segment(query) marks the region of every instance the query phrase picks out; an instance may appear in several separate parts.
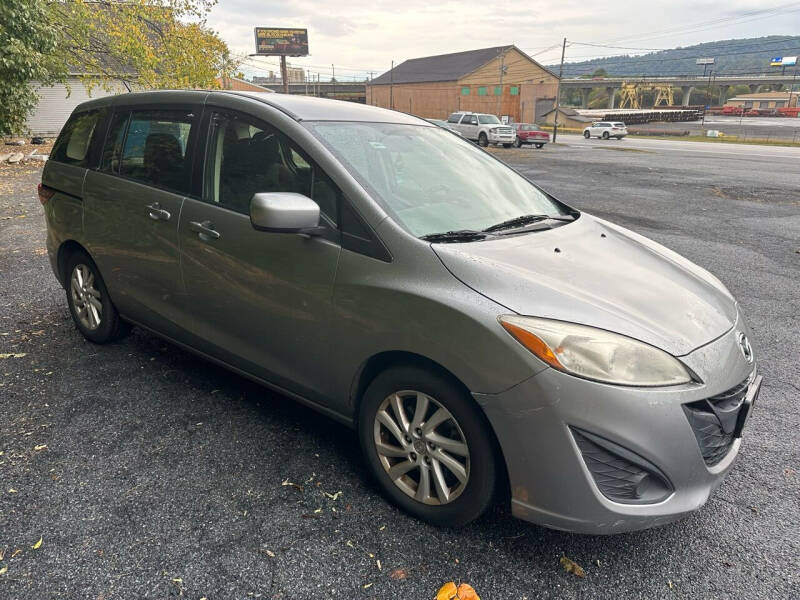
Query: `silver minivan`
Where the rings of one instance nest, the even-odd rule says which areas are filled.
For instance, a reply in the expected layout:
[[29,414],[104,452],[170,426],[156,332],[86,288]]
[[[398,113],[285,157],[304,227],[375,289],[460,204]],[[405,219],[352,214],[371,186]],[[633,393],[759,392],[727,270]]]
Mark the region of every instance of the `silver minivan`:
[[121,95],[80,104],[65,126],[44,169],[39,195],[46,215],[49,258],[79,332],[96,344],[116,340],[135,324],[356,428],[367,464],[389,499],[408,512],[436,525],[459,526],[481,515],[498,492],[509,491],[514,516],[554,528],[587,533],[616,533],[670,522],[700,508],[733,465],[760,385],[748,329],[736,301],[717,278],[673,252],[641,236],[565,205],[483,150],[423,120],[397,112],[352,103],[267,93],[167,91]]

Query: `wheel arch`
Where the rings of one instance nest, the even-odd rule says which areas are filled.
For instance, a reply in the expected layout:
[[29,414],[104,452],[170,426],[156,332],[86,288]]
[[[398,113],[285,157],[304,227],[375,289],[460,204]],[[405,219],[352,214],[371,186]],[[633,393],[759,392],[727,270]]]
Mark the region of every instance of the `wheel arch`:
[[86,248],[74,239],[70,239],[62,242],[57,253],[57,273],[59,281],[66,290],[67,282],[67,275],[66,270],[69,259],[76,251],[80,251],[84,252],[91,257],[91,256]]

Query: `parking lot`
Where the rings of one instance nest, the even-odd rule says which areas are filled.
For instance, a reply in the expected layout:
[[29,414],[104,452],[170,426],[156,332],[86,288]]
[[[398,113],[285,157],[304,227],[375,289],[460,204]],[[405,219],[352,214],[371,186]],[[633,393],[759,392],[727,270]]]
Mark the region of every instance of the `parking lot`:
[[[18,600],[62,597],[102,599],[163,598],[401,598],[429,600],[446,580],[470,582],[484,600],[556,598],[797,598],[800,506],[800,241],[800,149],[632,139],[604,141],[561,135],[557,146],[490,150],[560,199],[661,242],[716,274],[738,299],[755,335],[754,344],[765,383],[734,470],[701,511],[682,521],[658,529],[610,537],[581,536],[552,531],[513,519],[502,505],[463,530],[441,530],[413,520],[384,501],[368,477],[353,431],[137,329],[122,342],[100,348],[83,340],[70,321],[64,296],[51,272],[44,247],[44,224],[36,193],[38,166],[5,167],[0,177],[0,357],[0,379],[0,597]],[[558,560],[565,555],[583,567],[585,579],[563,571]]]

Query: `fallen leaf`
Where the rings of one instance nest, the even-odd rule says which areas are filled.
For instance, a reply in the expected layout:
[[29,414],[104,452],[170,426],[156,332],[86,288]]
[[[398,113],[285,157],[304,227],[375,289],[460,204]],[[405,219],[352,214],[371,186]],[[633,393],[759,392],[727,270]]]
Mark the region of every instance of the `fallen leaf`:
[[12,551],[11,558],[17,557],[16,556],[22,552],[22,549],[18,549],[15,549],[13,553]]
[[439,590],[436,596],[435,600],[454,600],[457,596],[457,588],[454,582],[451,581],[444,584]]
[[674,586],[672,581],[670,580],[668,580],[668,587],[671,589],[673,589]]
[[377,560],[376,562],[378,570],[382,570],[381,560]]
[[368,583],[363,586],[364,589],[366,589],[370,588],[373,584],[374,583]]
[[586,576],[584,569],[576,563],[567,557],[562,555],[560,559],[560,563],[564,570],[577,576],[582,578]]
[[0,359],[19,358],[25,357],[27,353],[0,353]]
[[[18,493],[17,489],[11,488],[8,491],[8,493]],[[1,557],[0,559],[1,561]]]
[[295,488],[299,490],[299,491],[303,491],[303,487],[300,485],[296,483],[289,481],[288,478],[283,481],[281,485],[284,486],[290,486]]
[[40,451],[48,448],[46,444],[41,444],[43,445],[38,445],[34,447],[35,452],[36,451]]
[[337,498],[343,494],[341,493],[343,492],[339,491],[334,494],[330,494],[326,492],[324,492],[327,497],[335,501],[335,500],[339,499]]
[[3,566],[5,567],[0,568],[0,575],[1,575],[5,574],[8,570],[8,566]]
[[406,569],[399,568],[391,571],[389,575],[390,579],[397,580],[405,580],[408,576]]
[[40,538],[32,547],[32,549],[38,549],[41,547],[43,540],[43,539],[41,536]]
[[458,600],[480,600],[480,598],[470,584],[462,583],[457,587],[457,596]]
[[269,557],[274,558],[275,556],[274,552],[271,551],[267,549],[265,549],[265,552]]

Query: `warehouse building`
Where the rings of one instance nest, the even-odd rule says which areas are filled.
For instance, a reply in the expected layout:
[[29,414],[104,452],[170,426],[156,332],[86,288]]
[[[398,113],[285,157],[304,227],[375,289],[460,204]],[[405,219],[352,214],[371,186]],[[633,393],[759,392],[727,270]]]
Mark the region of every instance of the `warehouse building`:
[[367,104],[393,109],[427,118],[446,119],[449,114],[459,110],[483,112],[505,116],[516,122],[533,122],[554,106],[558,77],[513,45],[509,45],[408,60],[366,84]]
[[794,92],[792,93],[788,92],[767,92],[737,95],[726,102],[726,106],[731,106],[748,109],[765,109],[791,107],[798,107],[798,96],[800,92]]

